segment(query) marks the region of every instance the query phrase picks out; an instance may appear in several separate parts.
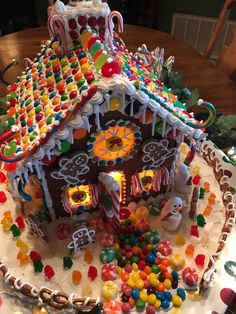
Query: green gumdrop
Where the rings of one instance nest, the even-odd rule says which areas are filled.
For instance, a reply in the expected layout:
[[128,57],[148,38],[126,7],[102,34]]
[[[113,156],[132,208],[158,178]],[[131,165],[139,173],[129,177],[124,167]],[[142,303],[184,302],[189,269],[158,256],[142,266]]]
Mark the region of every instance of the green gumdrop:
[[93,58],[95,54],[101,47],[101,43],[95,42],[91,47],[90,49],[90,53]]
[[155,132],[161,135],[162,133],[163,126],[163,122],[162,121],[158,121],[160,122],[156,123],[155,128]]
[[44,266],[41,260],[34,260],[33,263],[34,267],[34,271],[37,273],[41,273],[44,267]]
[[136,310],[139,312],[144,310],[145,306],[145,302],[141,301],[142,300],[137,300],[136,305]]
[[13,154],[15,153],[17,149],[17,145],[15,140],[14,140],[9,143],[9,144],[12,155]]
[[67,141],[61,141],[61,149],[57,149],[58,151],[63,153],[68,151],[70,148],[71,144]]
[[95,67],[98,72],[109,58],[110,58],[114,59],[113,58],[111,55],[107,54],[102,54],[98,56],[95,61]]

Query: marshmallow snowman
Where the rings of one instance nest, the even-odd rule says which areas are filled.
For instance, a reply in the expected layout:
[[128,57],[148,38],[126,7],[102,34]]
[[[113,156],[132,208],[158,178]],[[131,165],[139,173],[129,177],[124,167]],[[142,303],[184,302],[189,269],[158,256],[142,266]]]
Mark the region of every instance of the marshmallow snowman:
[[176,230],[178,228],[182,218],[181,210],[182,212],[183,203],[182,199],[178,197],[173,197],[169,199],[163,208],[161,214],[161,218],[163,225],[164,229],[165,229],[172,232]]
[[175,176],[175,191],[181,193],[186,194],[190,194],[192,187],[191,182],[190,184],[191,179],[191,175],[189,169],[185,164],[182,164],[178,166]]

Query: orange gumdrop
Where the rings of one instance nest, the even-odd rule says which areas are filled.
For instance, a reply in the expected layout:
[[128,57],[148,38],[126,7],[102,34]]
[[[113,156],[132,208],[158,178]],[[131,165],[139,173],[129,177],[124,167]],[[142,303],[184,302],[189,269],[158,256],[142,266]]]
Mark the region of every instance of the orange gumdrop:
[[82,278],[82,275],[80,271],[78,271],[74,270],[72,274],[72,280],[74,284],[79,284]]
[[123,272],[120,277],[123,282],[127,282],[129,279],[129,273],[125,272]]
[[84,252],[84,260],[87,264],[91,264],[92,263],[94,258],[93,255],[92,251],[88,249],[87,248]]
[[206,217],[210,216],[210,215],[212,211],[212,206],[208,204],[204,210],[203,213],[204,216]]

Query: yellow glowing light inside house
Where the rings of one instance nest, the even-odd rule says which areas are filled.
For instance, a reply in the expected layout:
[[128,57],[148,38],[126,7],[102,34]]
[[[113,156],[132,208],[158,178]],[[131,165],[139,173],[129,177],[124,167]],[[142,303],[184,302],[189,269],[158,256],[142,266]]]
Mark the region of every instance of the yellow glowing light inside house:
[[140,178],[144,189],[149,190],[152,186],[154,174],[154,171],[152,170],[144,170],[140,173],[139,174]]
[[94,143],[94,154],[100,158],[104,160],[114,160],[117,158],[123,158],[126,160],[127,155],[133,148],[135,141],[135,137],[132,131],[128,127],[124,126],[117,126],[114,128],[110,128],[107,130],[101,130],[99,135],[96,136],[96,140]]
[[71,205],[80,205],[89,206],[93,203],[92,202],[90,195],[90,189],[89,185],[81,185],[76,187],[70,188],[68,190],[68,194]]
[[122,201],[123,190],[124,186],[123,184],[124,182],[124,175],[123,173],[118,171],[113,171],[115,172],[110,172],[109,175],[112,176],[115,181],[117,181],[118,185],[119,183],[120,189],[120,201]]

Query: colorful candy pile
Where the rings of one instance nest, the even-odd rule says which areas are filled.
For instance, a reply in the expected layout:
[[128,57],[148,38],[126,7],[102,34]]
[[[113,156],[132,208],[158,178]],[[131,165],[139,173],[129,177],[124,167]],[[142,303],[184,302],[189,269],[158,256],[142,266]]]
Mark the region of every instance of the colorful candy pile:
[[[122,281],[121,288],[121,293],[122,309],[123,313],[129,313],[134,307],[138,312],[146,310],[147,314],[155,313],[156,309],[169,309],[173,306],[179,307],[186,298],[184,289],[178,287],[179,274],[175,269],[179,270],[183,268],[185,263],[184,259],[178,256],[166,257],[172,253],[172,249],[169,242],[160,242],[159,234],[153,230],[148,230],[145,234],[130,220],[125,220],[120,226],[118,243],[117,241],[112,248],[106,248],[102,250],[100,255],[101,261],[105,264],[102,268],[102,278],[104,281],[102,292],[103,299],[108,302],[117,298],[118,294],[117,277]],[[115,258],[117,261],[117,267],[111,263]],[[167,256],[160,255],[160,251]]]

